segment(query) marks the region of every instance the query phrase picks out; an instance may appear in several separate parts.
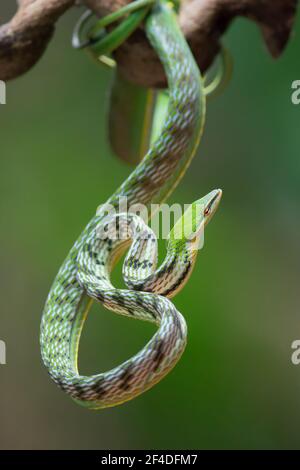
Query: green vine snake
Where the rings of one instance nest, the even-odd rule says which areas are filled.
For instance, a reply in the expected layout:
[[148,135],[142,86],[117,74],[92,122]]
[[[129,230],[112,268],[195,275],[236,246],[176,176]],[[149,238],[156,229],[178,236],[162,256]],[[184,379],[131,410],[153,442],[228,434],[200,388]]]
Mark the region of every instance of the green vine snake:
[[[197,246],[199,235],[216,211],[221,197],[221,190],[214,190],[208,195],[192,204],[170,233],[166,257],[158,269],[156,236],[139,216],[129,213],[118,213],[108,216],[101,206],[75,243],[57,274],[47,299],[42,318],[40,339],[43,362],[55,383],[81,405],[94,409],[114,406],[130,400],[147,390],[163,378],[177,363],[186,345],[187,329],[185,320],[169,299],[183,287],[193,268],[198,251]],[[205,117],[205,97],[203,79],[177,23],[177,18],[170,5],[162,0],[154,5],[145,21],[145,28],[148,38],[158,55],[164,67],[168,81],[169,93],[168,114],[159,136],[151,146],[145,157],[115,193],[109,198],[108,203],[117,210],[120,197],[126,197],[129,206],[138,203],[150,208],[151,203],[161,204],[172,192],[183,176],[195,153],[202,134]],[[80,336],[87,315],[93,301],[99,302],[112,311],[129,317],[154,322],[158,327],[156,333],[139,353],[112,370],[90,376],[81,375],[78,370],[77,361]],[[110,273],[117,260],[130,243],[130,247],[123,266],[123,276],[128,289],[117,289],[111,284]],[[112,237],[112,226],[118,232],[116,237]],[[105,230],[106,237],[100,237],[101,230]]]

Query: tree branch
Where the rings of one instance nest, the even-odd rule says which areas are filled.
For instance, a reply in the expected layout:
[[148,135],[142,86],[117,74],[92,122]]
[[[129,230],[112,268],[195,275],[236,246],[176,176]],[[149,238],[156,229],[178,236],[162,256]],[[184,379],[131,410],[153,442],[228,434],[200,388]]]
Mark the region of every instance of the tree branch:
[[[290,35],[297,7],[297,0],[183,0],[179,17],[180,25],[191,47],[195,57],[202,71],[206,70],[212,62],[219,50],[221,37],[235,17],[242,16],[256,22],[262,32],[263,37],[269,51],[274,58],[278,57],[285,48]],[[77,0],[19,0],[19,9],[10,22],[0,27],[0,79],[5,80],[16,78],[31,68],[39,59],[43,53],[53,34],[56,22],[63,13],[75,4]],[[159,61],[147,40],[141,27],[115,52],[115,57],[122,72],[129,80],[147,86],[157,87],[165,84],[164,72]],[[89,7],[99,16],[109,13],[130,2],[130,0],[82,0],[82,3]]]

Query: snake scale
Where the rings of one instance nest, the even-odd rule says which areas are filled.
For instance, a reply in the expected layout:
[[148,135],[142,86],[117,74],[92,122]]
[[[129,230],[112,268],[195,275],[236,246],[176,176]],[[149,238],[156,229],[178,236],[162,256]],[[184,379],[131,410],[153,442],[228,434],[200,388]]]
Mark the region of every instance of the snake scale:
[[[166,257],[160,268],[156,269],[157,255],[156,236],[139,216],[127,212],[107,216],[101,206],[75,243],[57,274],[47,299],[42,318],[40,341],[43,362],[55,383],[81,405],[94,409],[115,406],[131,399],[144,392],[164,377],[178,361],[186,345],[187,329],[185,321],[169,298],[182,288],[193,268],[197,252],[191,240],[183,234],[174,238],[174,228],[170,235]],[[117,191],[109,198],[108,203],[117,210],[120,197],[126,197],[129,206],[138,203],[150,208],[151,203],[162,203],[174,189],[184,174],[194,155],[202,134],[205,117],[205,97],[202,77],[177,23],[176,16],[168,2],[160,1],[152,9],[145,22],[145,29],[149,40],[162,62],[168,79],[169,93],[168,115],[158,138],[153,144],[144,158]],[[90,307],[94,300],[103,304],[106,308],[123,315],[152,322],[158,326],[156,333],[140,352],[122,364],[109,371],[90,376],[79,375],[77,366],[78,350],[81,332]],[[197,236],[215,212],[221,197],[221,190],[216,190],[191,205],[184,217],[192,221],[191,227]],[[128,289],[117,289],[111,284],[110,273],[116,261],[131,242],[123,267],[123,273]],[[106,238],[100,237],[99,233],[103,228],[106,232]],[[117,237],[112,237],[112,227],[116,227]]]

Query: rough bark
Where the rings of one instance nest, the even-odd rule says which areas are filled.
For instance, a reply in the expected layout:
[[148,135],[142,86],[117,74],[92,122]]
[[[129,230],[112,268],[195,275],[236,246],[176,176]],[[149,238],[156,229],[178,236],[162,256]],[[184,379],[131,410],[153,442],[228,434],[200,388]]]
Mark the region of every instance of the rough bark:
[[[205,71],[212,62],[219,50],[222,36],[234,18],[241,16],[245,17],[255,22],[261,30],[263,38],[271,55],[275,58],[281,54],[287,44],[292,28],[297,6],[297,0],[183,0],[179,16],[180,25],[193,51],[195,57],[202,71]],[[45,50],[53,34],[56,22],[63,13],[75,4],[77,0],[18,0],[19,7],[15,15],[10,22],[0,27],[0,79],[9,80],[17,77],[29,70],[39,59]],[[115,57],[122,72],[130,81],[148,86],[162,86],[165,82],[164,73],[157,57],[147,41],[143,29],[139,28],[115,53]],[[99,16],[109,13],[130,2],[130,0],[82,0],[82,3],[90,8]]]

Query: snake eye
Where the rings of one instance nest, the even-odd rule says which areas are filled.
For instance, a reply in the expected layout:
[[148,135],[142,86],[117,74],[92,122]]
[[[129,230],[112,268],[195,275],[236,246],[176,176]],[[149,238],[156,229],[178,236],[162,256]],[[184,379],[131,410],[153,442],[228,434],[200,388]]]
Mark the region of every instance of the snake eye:
[[204,214],[205,216],[209,215],[210,212],[210,208],[208,207],[204,210]]

